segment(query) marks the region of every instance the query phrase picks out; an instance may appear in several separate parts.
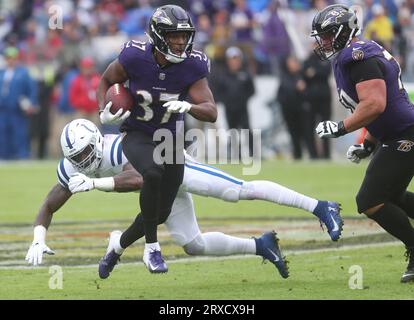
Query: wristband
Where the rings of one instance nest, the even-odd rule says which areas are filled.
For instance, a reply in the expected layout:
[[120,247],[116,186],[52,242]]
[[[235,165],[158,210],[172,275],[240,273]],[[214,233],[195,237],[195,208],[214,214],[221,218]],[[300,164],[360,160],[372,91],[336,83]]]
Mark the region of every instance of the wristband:
[[38,226],[34,227],[34,242],[43,243],[45,242],[46,234],[47,230],[46,229],[43,225],[36,225]]
[[348,133],[346,129],[345,128],[344,123],[345,122],[341,121],[339,122],[338,123],[338,130],[336,134],[337,137],[342,136]]
[[107,178],[103,178],[93,179],[94,186],[97,190],[104,191],[113,191],[115,187],[115,182],[113,177],[105,177]]
[[372,153],[374,150],[376,146],[376,144],[371,141],[367,139],[364,139],[363,143],[364,149],[370,153]]

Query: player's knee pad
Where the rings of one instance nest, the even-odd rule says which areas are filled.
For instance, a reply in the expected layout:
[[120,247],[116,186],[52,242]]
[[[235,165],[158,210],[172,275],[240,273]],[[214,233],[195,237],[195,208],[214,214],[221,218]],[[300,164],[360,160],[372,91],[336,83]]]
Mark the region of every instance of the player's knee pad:
[[235,188],[229,187],[224,190],[221,197],[222,199],[223,200],[229,202],[238,202],[239,198],[240,190],[240,188]]
[[183,246],[184,251],[189,255],[203,255],[205,250],[205,243],[203,238],[201,234],[200,233],[197,237],[187,244]]

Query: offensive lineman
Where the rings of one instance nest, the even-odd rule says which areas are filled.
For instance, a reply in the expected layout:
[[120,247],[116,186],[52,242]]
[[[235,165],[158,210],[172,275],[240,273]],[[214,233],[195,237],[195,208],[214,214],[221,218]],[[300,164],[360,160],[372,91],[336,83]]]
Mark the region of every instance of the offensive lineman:
[[[201,233],[197,223],[190,193],[213,197],[232,202],[257,199],[269,201],[283,205],[300,208],[311,212],[325,223],[332,240],[337,241],[341,232],[332,221],[341,222],[338,204],[331,202],[319,201],[303,195],[270,181],[245,181],[235,178],[220,170],[197,162],[186,156],[184,180],[173,206],[172,212],[165,223],[175,241],[182,246],[188,254],[203,255],[259,254],[277,266],[283,275],[287,275],[284,265],[276,265],[272,255],[262,249],[271,248],[277,255],[281,256],[275,235],[269,232],[258,239],[241,239],[217,232]],[[122,152],[121,135],[101,135],[97,127],[88,120],[78,119],[66,125],[62,132],[61,145],[65,158],[59,162],[57,171],[58,182],[49,193],[40,209],[34,224],[34,239],[26,257],[27,262],[35,265],[42,264],[42,253],[55,254],[46,244],[46,231],[50,224],[54,213],[75,193],[89,191],[95,189],[103,191],[130,192],[138,190],[142,187],[142,177],[132,167]],[[100,263],[100,277],[106,278],[117,262],[124,249],[131,244],[121,246],[120,232],[114,230],[111,234],[107,253]],[[138,222],[136,231],[137,239],[143,236],[143,224]]]
[[315,52],[323,61],[331,58],[340,102],[353,113],[341,122],[325,121],[318,123],[316,131],[320,138],[335,138],[364,127],[368,130],[363,144],[353,145],[348,149],[347,156],[350,161],[357,163],[377,149],[367,169],[366,174],[356,198],[359,213],[363,213],[376,222],[389,233],[403,242],[407,248],[406,255],[409,262],[400,282],[414,281],[414,229],[411,225],[408,217],[414,218],[414,193],[408,192],[407,188],[414,174],[414,106],[410,101],[402,83],[400,66],[393,56],[376,42],[362,39],[356,36],[359,30],[356,14],[343,5],[330,5],[320,12],[314,17],[311,34],[319,44]]

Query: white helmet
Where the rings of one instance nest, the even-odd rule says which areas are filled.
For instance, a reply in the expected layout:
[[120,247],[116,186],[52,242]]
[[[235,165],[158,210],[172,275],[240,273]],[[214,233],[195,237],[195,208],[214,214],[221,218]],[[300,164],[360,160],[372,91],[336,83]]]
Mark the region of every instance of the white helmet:
[[79,171],[86,174],[89,173],[93,173],[99,166],[102,159],[103,151],[103,137],[95,124],[88,120],[82,119],[75,119],[65,126],[62,132],[60,141],[64,157],[70,161]]

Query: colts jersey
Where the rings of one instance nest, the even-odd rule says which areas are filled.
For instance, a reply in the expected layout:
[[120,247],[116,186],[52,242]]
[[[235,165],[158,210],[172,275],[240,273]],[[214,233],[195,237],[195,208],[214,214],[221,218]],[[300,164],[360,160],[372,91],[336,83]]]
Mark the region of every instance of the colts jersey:
[[340,102],[347,108],[353,112],[359,101],[354,83],[352,82],[348,71],[351,64],[374,57],[378,59],[384,67],[384,79],[386,84],[387,96],[386,107],[383,113],[368,125],[366,127],[372,136],[381,141],[397,137],[403,131],[414,124],[414,106],[410,101],[401,81],[401,70],[399,64],[389,52],[375,42],[366,40],[360,40],[353,42],[340,52],[333,62],[333,68]]
[[[104,136],[103,149],[103,154],[101,162],[99,166],[96,170],[93,175],[89,175],[90,178],[111,177],[118,174],[122,172],[123,168],[128,162],[127,158],[125,156],[122,151],[122,145],[121,143],[122,135],[115,135],[109,134]],[[58,181],[64,188],[68,189],[69,180],[71,176],[79,171],[72,165],[70,161],[65,158],[59,162],[57,170]]]
[[184,119],[184,114],[176,113],[168,113],[163,105],[167,101],[185,100],[189,89],[192,84],[200,79],[207,77],[209,70],[209,61],[207,57],[204,53],[193,50],[189,57],[180,63],[170,64],[165,67],[160,67],[157,63],[153,54],[154,48],[152,44],[144,42],[140,42],[132,40],[124,44],[124,46],[117,59],[128,75],[129,81],[129,89],[135,101],[135,107],[131,109],[131,116],[122,124],[121,131],[136,130],[140,130],[152,135],[158,128],[165,128],[171,130],[174,134],[176,131],[176,122]]

